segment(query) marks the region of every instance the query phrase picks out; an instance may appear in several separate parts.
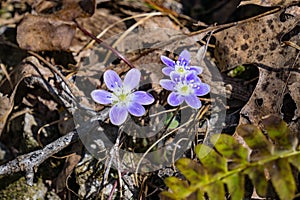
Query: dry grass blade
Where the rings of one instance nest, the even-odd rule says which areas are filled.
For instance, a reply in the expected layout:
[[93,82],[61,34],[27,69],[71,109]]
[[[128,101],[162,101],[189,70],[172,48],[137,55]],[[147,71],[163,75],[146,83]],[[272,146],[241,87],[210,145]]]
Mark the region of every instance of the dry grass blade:
[[[146,17],[150,14],[148,13],[143,13],[145,14],[140,14],[128,17],[116,22],[112,24],[106,28],[100,33],[96,36],[99,39],[105,35],[110,29],[114,27],[118,24],[128,20],[142,17]],[[92,47],[95,43],[96,41],[94,40],[92,40],[88,43],[81,49],[79,51],[77,54],[77,55],[81,52]],[[157,16],[162,15],[162,13],[158,12],[157,11]],[[156,13],[151,13],[154,14]]]
[[[145,17],[138,21],[138,22],[134,24],[128,29],[113,43],[112,48],[116,48],[119,43],[136,28],[140,25],[144,23],[144,22],[152,17],[157,16],[163,15],[161,14],[163,13],[159,13],[155,12],[156,13],[150,13]],[[106,63],[109,58],[111,54],[111,52],[109,52],[106,56],[104,60],[104,63]]]
[[13,86],[9,73],[7,71],[5,66],[3,65],[5,64],[0,63],[0,66],[4,74],[7,79],[12,90],[13,90]]

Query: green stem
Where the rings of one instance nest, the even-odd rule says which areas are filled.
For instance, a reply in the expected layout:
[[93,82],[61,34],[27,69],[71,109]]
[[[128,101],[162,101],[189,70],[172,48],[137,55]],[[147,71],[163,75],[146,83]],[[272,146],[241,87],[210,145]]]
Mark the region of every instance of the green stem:
[[289,153],[281,155],[275,155],[269,158],[255,162],[251,163],[248,163],[244,165],[239,168],[229,171],[225,174],[223,176],[219,176],[215,178],[212,179],[207,183],[203,185],[204,184],[199,183],[191,187],[192,191],[192,192],[187,195],[188,196],[193,192],[200,188],[203,188],[217,181],[222,180],[234,174],[239,173],[242,171],[245,171],[246,169],[262,165],[264,165],[267,163],[274,161],[278,159],[287,158],[293,156],[300,155],[300,151],[294,151]]

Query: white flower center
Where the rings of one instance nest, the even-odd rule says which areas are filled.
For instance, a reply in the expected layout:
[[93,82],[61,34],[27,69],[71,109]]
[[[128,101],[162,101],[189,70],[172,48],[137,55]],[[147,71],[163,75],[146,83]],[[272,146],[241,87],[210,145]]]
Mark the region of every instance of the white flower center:
[[126,94],[122,94],[118,96],[119,100],[123,102],[125,102],[127,99],[127,95]]
[[180,95],[187,96],[193,93],[194,92],[193,87],[192,89],[193,84],[179,83],[175,86],[175,89]]
[[127,91],[127,90],[123,88],[118,88],[120,89],[115,90],[113,94],[113,104],[119,104],[117,103],[128,104],[132,99],[132,95],[131,91]]
[[175,71],[180,74],[183,75],[187,72],[186,71],[183,65],[180,65],[179,61],[177,61],[175,67]]

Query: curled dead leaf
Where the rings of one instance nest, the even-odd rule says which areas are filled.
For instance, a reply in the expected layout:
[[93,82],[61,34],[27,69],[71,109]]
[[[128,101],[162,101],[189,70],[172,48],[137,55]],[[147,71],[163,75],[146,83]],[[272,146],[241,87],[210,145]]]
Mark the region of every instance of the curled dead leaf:
[[17,41],[20,47],[24,49],[35,51],[56,50],[68,50],[71,44],[71,42],[75,34],[76,28],[75,23],[63,21],[55,17],[43,16],[39,16],[28,14],[30,15],[26,15],[20,24],[17,29]]
[[[46,15],[33,15],[29,14],[25,16],[19,25],[17,29],[17,41],[20,47],[27,50],[38,51],[68,50],[75,35],[76,27],[73,20],[84,17],[89,17],[93,15],[95,10],[95,0],[64,0],[61,5],[62,9],[58,10],[59,11]],[[39,12],[45,12],[52,9],[55,10],[55,6],[57,6],[55,3],[38,1],[40,2],[35,3]],[[50,7],[54,5],[54,8]]]

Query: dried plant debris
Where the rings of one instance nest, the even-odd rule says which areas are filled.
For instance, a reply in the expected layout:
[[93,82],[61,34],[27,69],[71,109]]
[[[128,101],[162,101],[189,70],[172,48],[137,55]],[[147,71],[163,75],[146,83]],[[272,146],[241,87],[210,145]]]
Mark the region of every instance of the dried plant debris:
[[[244,191],[243,184],[254,184],[258,194],[266,187],[258,184],[266,182],[263,175],[255,181],[255,173],[264,174],[263,165],[255,160],[260,158],[267,159],[298,152],[299,148],[294,139],[299,136],[300,102],[299,58],[299,6],[292,6],[293,0],[271,1],[242,0],[211,1],[200,8],[202,15],[213,22],[217,21],[223,23],[234,21],[234,24],[212,26],[191,35],[191,31],[203,27],[191,25],[196,21],[180,13],[187,7],[193,12],[198,10],[200,1],[154,0],[137,1],[127,0],[118,1],[98,0],[7,0],[0,3],[0,22],[4,22],[0,29],[0,57],[1,69],[8,72],[1,75],[0,94],[0,175],[6,176],[0,180],[0,198],[19,198],[13,195],[6,196],[4,188],[14,188],[14,183],[18,178],[24,184],[42,187],[39,198],[122,199],[158,199],[158,193],[167,188],[162,179],[171,176],[182,177],[175,166],[167,167],[151,173],[137,175],[123,170],[123,166],[114,170],[109,163],[120,164],[117,153],[110,150],[118,147],[135,152],[145,152],[156,141],[159,145],[173,143],[178,144],[177,148],[185,151],[184,157],[195,158],[199,151],[194,152],[183,148],[182,144],[176,143],[178,137],[183,141],[187,135],[191,136],[193,141],[211,152],[208,156],[200,158],[200,164],[185,158],[177,163],[178,169],[191,180],[191,184],[201,185],[201,180],[208,174],[208,179],[204,180],[204,184],[216,181],[211,187],[203,187],[208,193],[206,197],[222,199],[228,191],[233,199],[241,199],[244,193],[251,196],[253,187]],[[161,79],[166,78],[161,71],[164,65],[159,57],[163,55],[175,61],[184,50],[190,52],[189,65],[203,67],[203,71],[198,77],[211,88],[209,95],[200,98],[203,106],[190,128],[180,127],[187,116],[190,120],[195,114],[188,114],[171,120],[169,114],[165,120],[158,117],[148,123],[148,116],[140,118],[136,117],[131,118],[136,122],[154,127],[149,134],[169,124],[165,131],[173,130],[177,132],[165,132],[146,138],[131,138],[128,133],[136,133],[134,126],[120,127],[112,126],[109,116],[109,105],[95,105],[90,94],[93,89],[106,89],[103,76],[107,70],[113,70],[123,79],[130,68],[124,61],[101,45],[95,43],[84,29],[95,35],[122,54],[136,69],[141,71],[141,84],[137,90],[147,91],[156,99],[153,111],[145,105],[145,113],[152,115],[161,104],[168,110],[167,99],[169,93],[159,85]],[[245,79],[232,75],[232,91],[239,90],[241,93],[230,96],[234,100],[243,99],[243,104],[250,100],[240,113],[244,118],[255,124],[239,126],[248,128],[239,130],[246,143],[259,139],[247,150],[229,135],[221,136],[214,150],[201,144],[224,128],[223,118],[229,119],[226,125],[236,129],[241,104],[232,106],[225,102],[225,78],[221,76],[218,66],[227,72],[238,66],[259,66],[259,80],[253,95],[246,89],[249,84],[242,85]],[[261,116],[271,113],[279,113],[288,125],[294,135],[282,134],[278,140],[276,131],[270,132],[267,138],[257,125],[263,125]],[[241,8],[236,5],[243,5],[248,3],[272,11],[251,19],[242,12],[242,22],[231,17]],[[288,162],[296,166],[299,161],[298,157],[274,162],[275,166],[283,167],[281,171],[269,171],[274,174],[288,174],[287,178],[291,180]],[[139,170],[147,169],[142,165],[149,162],[153,165],[162,167],[162,162],[145,158],[140,161],[123,156],[122,163],[130,167],[141,161]],[[212,30],[215,35],[217,64],[203,42]],[[283,197],[291,197],[295,191],[294,185],[288,189],[284,178],[273,185],[278,191],[279,183],[285,185],[286,191],[290,190],[290,194],[277,192]],[[168,185],[171,190],[187,184],[171,178]],[[254,163],[259,167],[249,171],[243,171]],[[234,176],[227,176],[235,167],[239,170]],[[203,164],[208,173],[203,175],[199,170]],[[279,128],[283,127],[280,119],[274,120]],[[234,119],[226,110],[229,106],[234,114]],[[245,174],[253,175],[252,179],[245,178]],[[165,133],[169,136],[164,139],[159,136]],[[176,198],[186,195],[180,191]],[[250,148],[256,151],[248,156]],[[25,175],[26,183],[19,177]],[[6,181],[16,176],[16,180]],[[202,26],[205,18],[196,18],[202,20]],[[13,6],[12,11],[6,6]],[[267,152],[271,147],[274,152]],[[194,133],[198,134],[194,141]],[[109,146],[112,141],[115,146]],[[88,153],[96,152],[93,156]],[[223,174],[223,178],[217,179]],[[227,185],[225,190],[223,183]]]
[[11,102],[7,96],[2,96],[4,95],[0,93],[0,111],[1,109],[0,118],[0,137],[2,132],[2,131],[6,123],[8,117],[12,109],[12,107],[13,107]]
[[51,14],[55,15],[59,18],[66,21],[71,21],[77,18],[84,17],[88,17],[92,16],[95,10],[95,4],[96,4],[95,0],[46,0],[48,1],[40,0],[26,0],[25,2],[33,9],[35,13],[40,14]]
[[[76,21],[87,30],[88,30],[95,35],[102,34],[101,39],[105,40],[105,39],[117,34],[124,32],[127,28],[125,24],[120,17],[112,13],[112,11],[108,9],[104,8],[98,8],[93,15],[93,16],[85,18],[78,18]],[[85,35],[80,31],[78,30],[72,44],[72,48],[73,47],[77,45],[79,49],[86,45],[87,42],[91,39]]]
[[215,34],[217,41],[216,55],[220,63],[221,69],[225,71],[239,65],[253,63],[259,67],[259,80],[251,98],[243,109],[241,114],[246,117],[252,122],[258,124],[260,118],[269,113],[275,113],[285,115],[282,111],[282,106],[287,103],[284,100],[284,96],[288,94],[291,96],[289,100],[295,104],[294,110],[289,111],[291,116],[290,125],[296,130],[300,130],[299,116],[300,103],[299,86],[300,76],[298,67],[300,62],[298,58],[298,50],[291,46],[283,45],[283,42],[287,40],[292,43],[299,45],[299,36],[294,33],[300,19],[299,15],[287,15],[283,10],[252,21],[238,25]]
[[17,39],[18,43],[21,48],[34,51],[55,50],[68,50],[75,34],[76,29],[75,24],[68,22],[62,21],[55,17],[42,16],[30,15],[26,15],[23,19],[21,23],[18,27],[17,35]]
[[64,190],[66,186],[68,177],[71,175],[78,163],[81,159],[82,144],[79,141],[77,144],[72,146],[72,152],[76,152],[68,156],[65,162],[63,169],[60,173],[55,181],[56,188],[56,192],[60,192]]
[[299,1],[296,0],[243,0],[242,2],[241,0],[240,7],[241,5],[254,4],[262,6],[284,6],[288,5],[295,4]]
[[[92,0],[88,1],[87,0],[73,1],[65,0],[62,5],[63,9],[53,13],[47,15],[43,14],[36,15],[28,14],[24,17],[17,29],[17,41],[20,47],[27,50],[38,51],[42,51],[49,50],[47,51],[62,50],[68,50],[75,35],[76,27],[73,21],[78,18],[85,17],[89,17],[94,14],[95,5],[95,1]],[[39,6],[45,5],[40,1],[41,5]],[[47,8],[43,8],[43,10]]]
[[[49,124],[58,119],[57,106],[59,104],[51,99],[51,95],[47,92],[52,89],[48,89],[52,86],[50,84],[44,88],[40,87],[46,85],[45,80],[53,76],[50,70],[42,66],[35,57],[28,57],[19,65],[15,67],[15,70],[10,74],[11,78],[11,83],[13,86],[13,91],[7,91],[10,95],[8,101],[9,105],[5,104],[7,111],[3,113],[2,119],[7,122],[5,129],[3,131],[2,139],[13,137],[16,139],[9,143],[9,146],[21,152],[26,152],[29,150],[33,150],[48,142],[48,140],[52,140],[58,137],[56,125],[52,126]],[[39,87],[36,81],[40,80],[41,85]],[[0,108],[4,111],[6,109]],[[4,104],[7,101],[3,101]]]
[[287,34],[299,23],[300,17],[296,15],[287,17],[285,12],[278,12],[258,19],[252,20],[250,22],[244,23],[222,31],[216,34],[217,42],[216,55],[220,63],[221,70],[228,70],[240,64],[259,63],[275,68],[281,68],[289,64],[287,61],[295,58],[296,49],[281,45],[283,36]]

